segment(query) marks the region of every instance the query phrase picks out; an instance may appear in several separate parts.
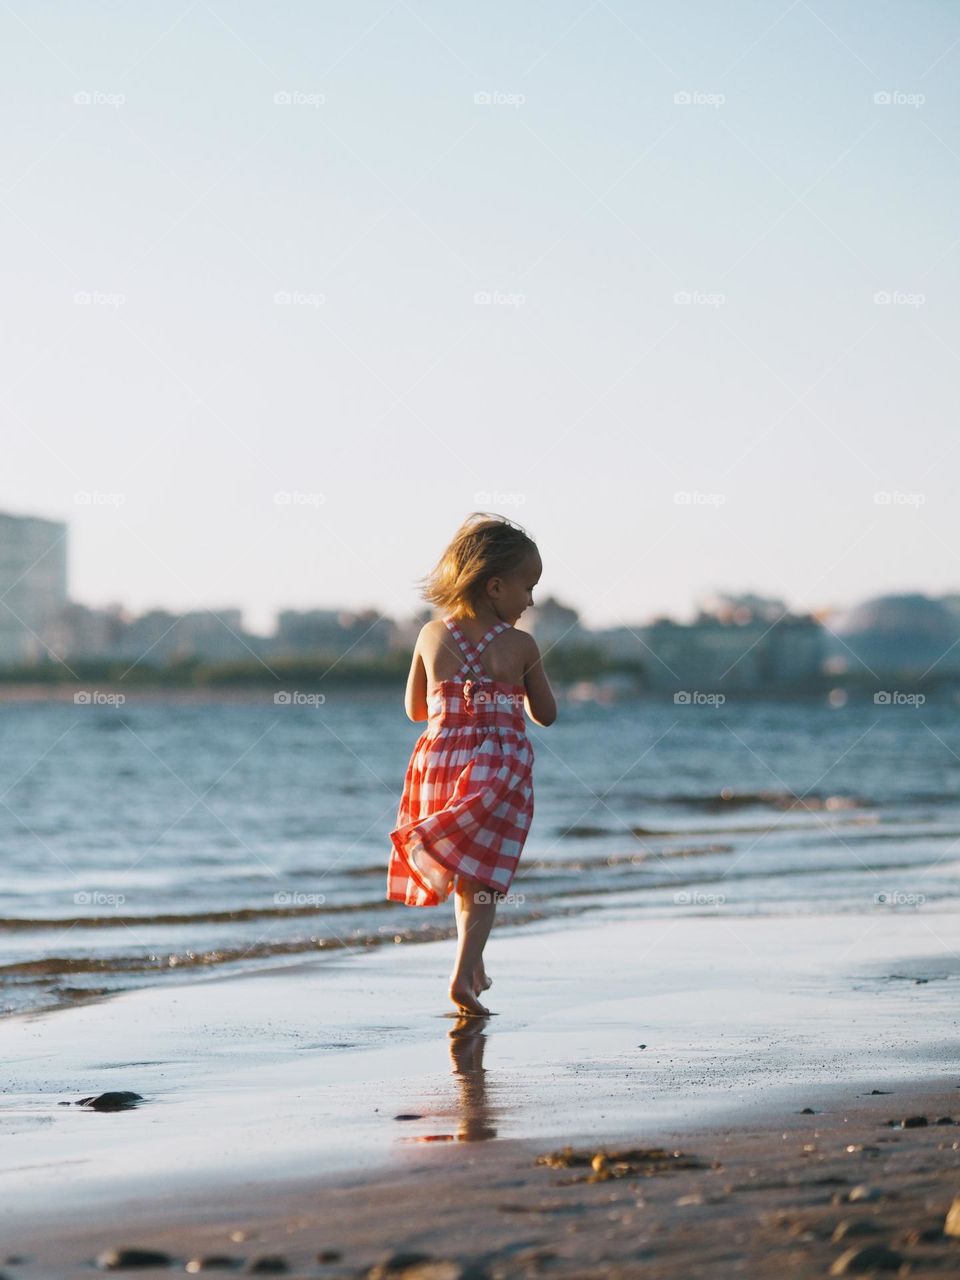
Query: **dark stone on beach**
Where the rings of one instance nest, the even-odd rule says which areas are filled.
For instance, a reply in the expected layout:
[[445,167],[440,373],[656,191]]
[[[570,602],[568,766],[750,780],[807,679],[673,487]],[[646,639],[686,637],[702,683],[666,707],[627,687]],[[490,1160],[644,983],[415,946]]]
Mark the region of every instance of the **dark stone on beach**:
[[808,1106],[803,1108],[798,1114],[815,1114],[814,1109]]
[[900,1126],[905,1129],[927,1126],[928,1121],[925,1115],[915,1115],[903,1119]]
[[270,1274],[285,1273],[289,1271],[289,1265],[286,1259],[280,1255],[263,1255],[251,1261],[246,1269],[248,1273]]
[[169,1266],[173,1260],[167,1253],[156,1250],[133,1247],[127,1248],[110,1248],[97,1255],[96,1264],[101,1269],[118,1269]]
[[334,1249],[324,1249],[319,1252],[317,1256],[317,1261],[321,1263],[330,1263],[342,1260],[342,1254],[340,1250]]
[[221,1255],[207,1255],[192,1259],[187,1263],[185,1269],[189,1272],[194,1273],[199,1271],[219,1269],[239,1269],[243,1264],[243,1259]]
[[75,1105],[86,1106],[99,1111],[114,1111],[133,1107],[143,1100],[142,1096],[134,1092],[128,1091],[110,1091],[97,1096],[90,1096],[79,1100]]
[[952,1116],[941,1116],[935,1121],[936,1125],[953,1125],[957,1123]]
[[417,1120],[423,1118],[422,1114],[412,1113],[400,1113],[392,1117],[396,1120],[401,1121]]
[[872,1235],[880,1233],[882,1229],[873,1219],[862,1218],[858,1219],[846,1219],[837,1224],[831,1236],[831,1242],[836,1243],[852,1237],[864,1235]]
[[892,1091],[881,1090],[876,1088],[871,1090],[871,1095],[887,1095]]
[[902,1255],[882,1244],[877,1243],[848,1249],[835,1260],[830,1269],[830,1276],[839,1276],[866,1272],[874,1270],[898,1270],[903,1260]]

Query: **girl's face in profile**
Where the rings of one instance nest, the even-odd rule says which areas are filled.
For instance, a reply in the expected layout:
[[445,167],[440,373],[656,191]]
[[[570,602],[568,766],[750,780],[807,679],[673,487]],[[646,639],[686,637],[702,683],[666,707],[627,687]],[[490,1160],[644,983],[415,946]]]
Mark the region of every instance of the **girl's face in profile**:
[[488,592],[492,603],[502,619],[513,624],[519,619],[525,609],[533,605],[533,591],[542,573],[542,563],[538,553],[532,551],[521,565],[510,573],[492,580],[488,586]]

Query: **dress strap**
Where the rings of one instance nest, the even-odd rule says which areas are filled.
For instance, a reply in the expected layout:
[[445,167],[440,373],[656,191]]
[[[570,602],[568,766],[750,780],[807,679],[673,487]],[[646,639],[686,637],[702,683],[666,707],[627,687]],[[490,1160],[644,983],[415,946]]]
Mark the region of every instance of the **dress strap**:
[[466,659],[457,675],[465,675],[471,672],[482,678],[489,678],[483,667],[479,664],[479,655],[491,640],[501,631],[511,625],[501,620],[489,629],[476,646],[472,645],[461,630],[454,618],[447,616],[444,621],[453,636]]

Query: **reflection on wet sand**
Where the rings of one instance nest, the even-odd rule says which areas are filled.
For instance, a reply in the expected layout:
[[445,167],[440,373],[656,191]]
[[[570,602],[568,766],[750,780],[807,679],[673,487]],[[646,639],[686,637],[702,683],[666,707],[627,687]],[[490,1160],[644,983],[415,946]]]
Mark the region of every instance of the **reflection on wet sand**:
[[492,1123],[492,1109],[488,1103],[486,1087],[486,1071],[483,1065],[486,1017],[474,1015],[460,1015],[448,1036],[453,1075],[456,1079],[459,1106],[458,1129],[456,1133],[441,1133],[421,1135],[400,1140],[415,1142],[462,1141],[484,1141],[497,1137],[497,1130]]

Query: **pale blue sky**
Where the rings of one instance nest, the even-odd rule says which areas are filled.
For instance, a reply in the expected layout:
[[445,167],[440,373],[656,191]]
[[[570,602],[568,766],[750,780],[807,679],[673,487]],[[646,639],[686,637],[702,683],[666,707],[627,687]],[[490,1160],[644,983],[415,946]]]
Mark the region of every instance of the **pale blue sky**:
[[279,607],[377,606],[400,616],[420,607],[413,580],[429,569],[465,513],[480,507],[518,518],[539,541],[545,567],[540,590],[578,606],[590,626],[689,613],[697,596],[713,589],[761,591],[803,608],[842,603],[892,589],[960,589],[956,429],[960,8],[950,3],[642,3],[551,0],[469,5],[431,0],[324,3],[5,1],[0,9],[4,71],[2,220],[5,465],[0,472],[0,508],[70,521],[72,594],[82,601],[177,608],[239,604],[257,628]]

